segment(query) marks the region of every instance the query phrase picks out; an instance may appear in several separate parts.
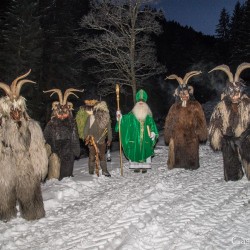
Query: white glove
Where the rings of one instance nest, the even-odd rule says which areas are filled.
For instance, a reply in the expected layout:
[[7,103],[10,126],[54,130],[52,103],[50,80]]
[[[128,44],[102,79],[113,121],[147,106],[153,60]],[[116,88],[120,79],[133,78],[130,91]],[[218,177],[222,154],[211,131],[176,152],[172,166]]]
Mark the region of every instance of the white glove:
[[122,115],[120,110],[119,109],[116,113],[116,119],[118,122],[120,118],[121,121]]
[[155,140],[156,134],[153,132],[151,132],[150,134],[150,138],[152,139],[153,142]]

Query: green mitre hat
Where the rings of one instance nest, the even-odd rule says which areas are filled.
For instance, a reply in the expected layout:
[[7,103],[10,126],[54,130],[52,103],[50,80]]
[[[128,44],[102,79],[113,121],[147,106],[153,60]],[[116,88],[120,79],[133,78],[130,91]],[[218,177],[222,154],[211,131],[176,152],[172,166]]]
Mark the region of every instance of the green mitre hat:
[[143,90],[141,89],[137,92],[136,97],[136,102],[142,101],[146,102],[148,98],[148,96],[146,92]]

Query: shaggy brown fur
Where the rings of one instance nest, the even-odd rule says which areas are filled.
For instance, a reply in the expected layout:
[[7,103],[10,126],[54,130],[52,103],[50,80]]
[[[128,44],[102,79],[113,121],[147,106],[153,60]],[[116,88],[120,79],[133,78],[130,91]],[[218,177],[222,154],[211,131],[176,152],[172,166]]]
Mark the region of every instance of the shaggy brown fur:
[[95,119],[100,128],[100,129],[104,129],[108,124],[110,121],[110,116],[108,108],[106,102],[102,101],[103,102],[100,102],[94,106],[94,111]]
[[181,102],[178,102],[172,105],[166,118],[165,123],[164,135],[166,144],[169,144],[169,150],[168,167],[169,169],[176,168],[195,169],[199,168],[199,142],[206,141],[207,139],[207,129],[205,117],[202,107],[198,101],[193,101],[189,100],[186,107],[183,107]]
[[[87,119],[84,129],[84,131],[83,136],[85,140],[89,135],[92,135],[99,150],[99,154],[98,154],[100,162],[100,164],[103,173],[108,172],[107,169],[107,165],[105,153],[106,147],[106,141],[107,139],[110,143],[112,140],[112,133],[110,117],[109,111],[105,101],[103,101],[99,103],[94,107],[94,114],[89,116]],[[96,153],[93,146],[88,144],[89,148],[89,160],[88,164],[89,168],[89,173],[92,174],[94,173],[95,163],[95,157]],[[92,118],[94,122],[91,125],[91,120]]]
[[209,135],[210,145],[214,151],[221,150],[223,154],[224,166],[224,176],[226,181],[233,180],[238,180],[242,178],[244,174],[242,170],[242,164],[247,177],[250,181],[250,159],[249,155],[250,143],[250,139],[248,138],[250,133],[250,99],[245,95],[243,95],[239,103],[232,103],[228,97],[226,97],[221,101],[217,105],[214,110],[210,120],[209,131]]

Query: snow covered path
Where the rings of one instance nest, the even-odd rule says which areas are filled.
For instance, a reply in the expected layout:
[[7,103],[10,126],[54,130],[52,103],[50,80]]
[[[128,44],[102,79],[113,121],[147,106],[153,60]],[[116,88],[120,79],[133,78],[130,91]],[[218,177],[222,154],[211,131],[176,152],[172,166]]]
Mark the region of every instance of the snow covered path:
[[109,250],[113,249],[132,250],[148,249],[152,250],[171,249],[250,249],[250,184],[245,177],[241,181],[225,183],[223,179],[222,158],[220,153],[213,153],[207,144],[200,147],[200,169],[193,171],[187,171],[182,169],[166,170],[168,148],[160,143],[156,148],[156,154],[153,160],[153,169],[144,174],[135,173],[128,169],[128,162],[124,159],[124,177],[120,177],[119,162],[119,152],[112,152],[112,163],[108,167],[112,175],[112,178],[89,176],[87,166],[87,158],[75,162],[74,178],[67,178],[60,181],[52,180],[47,182],[42,186],[46,217],[38,221],[28,222],[19,217],[7,223],[0,222],[0,249],[92,249],[102,249]]

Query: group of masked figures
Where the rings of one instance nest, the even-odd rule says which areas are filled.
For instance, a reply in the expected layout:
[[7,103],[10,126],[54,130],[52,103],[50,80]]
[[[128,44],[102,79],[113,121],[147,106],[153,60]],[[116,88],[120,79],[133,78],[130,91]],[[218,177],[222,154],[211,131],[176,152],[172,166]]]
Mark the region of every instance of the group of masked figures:
[[[110,114],[106,101],[85,100],[85,105],[80,107],[74,119],[72,111],[74,105],[67,100],[70,95],[78,97],[74,92],[84,92],[70,87],[63,94],[60,89],[52,89],[43,92],[58,95],[58,101],[53,101],[51,118],[43,131],[39,124],[28,115],[25,98],[20,95],[20,90],[25,83],[35,83],[25,78],[30,74],[30,71],[25,74],[16,78],[11,84],[0,83],[0,87],[6,95],[0,98],[0,220],[7,221],[16,216],[18,212],[17,205],[21,216],[27,220],[36,220],[45,216],[41,187],[41,182],[54,178],[61,180],[65,177],[72,177],[75,158],[80,156],[80,138],[84,141],[88,148],[89,155],[88,168],[90,176],[96,173],[99,177],[99,168],[105,177],[111,176],[107,168],[106,151],[112,141],[112,132]],[[221,65],[214,68],[208,73],[219,70],[225,72],[228,78],[225,89],[211,116],[209,124],[207,124],[202,106],[194,97],[194,88],[187,83],[191,77],[199,75],[200,71],[190,71],[182,78],[174,74],[170,75],[165,79],[178,81],[179,87],[174,91],[175,102],[171,107],[166,117],[164,129],[164,138],[169,150],[167,163],[168,169],[179,168],[194,170],[199,169],[199,144],[208,140],[213,151],[222,151],[223,159],[224,181],[238,181],[245,175],[250,180],[250,99],[245,92],[245,86],[243,81],[240,77],[241,72],[250,67],[250,63],[242,63],[238,67],[234,76],[227,65]],[[146,173],[152,166],[152,159],[159,134],[151,111],[147,103],[148,94],[141,88],[136,94],[136,103],[131,111],[124,115],[119,109],[116,114],[117,122],[114,129],[118,133],[123,152],[129,163],[129,168],[138,173]]]
[[[220,70],[224,72],[228,78],[225,89],[221,95],[221,99],[215,107],[211,116],[209,124],[207,124],[204,112],[202,106],[194,97],[194,88],[188,84],[190,78],[201,74],[201,71],[192,71],[185,74],[184,79],[174,74],[168,76],[166,79],[178,81],[179,87],[174,91],[175,102],[169,110],[165,120],[164,133],[165,142],[169,147],[167,164],[169,169],[180,168],[195,170],[200,167],[199,158],[199,144],[208,140],[211,147],[214,151],[222,151],[223,158],[224,178],[225,181],[236,181],[241,179],[245,174],[248,180],[250,179],[250,100],[245,92],[246,87],[243,81],[240,77],[241,72],[250,67],[250,63],[242,63],[238,67],[234,76],[227,65],[221,65],[212,69],[209,73]],[[119,128],[116,124],[116,131],[120,131],[120,135],[124,154],[129,160],[130,167],[136,172],[146,173],[147,169],[151,168],[151,159],[154,154],[154,146],[159,135],[149,107],[146,103],[148,96],[144,90],[140,90],[136,96],[137,103],[131,112],[126,115],[122,115],[120,111],[117,112],[117,119],[119,123]]]

